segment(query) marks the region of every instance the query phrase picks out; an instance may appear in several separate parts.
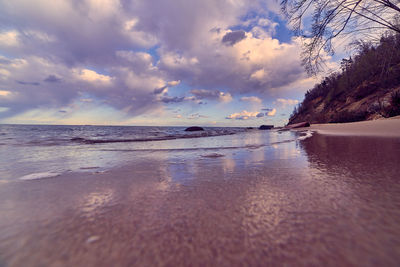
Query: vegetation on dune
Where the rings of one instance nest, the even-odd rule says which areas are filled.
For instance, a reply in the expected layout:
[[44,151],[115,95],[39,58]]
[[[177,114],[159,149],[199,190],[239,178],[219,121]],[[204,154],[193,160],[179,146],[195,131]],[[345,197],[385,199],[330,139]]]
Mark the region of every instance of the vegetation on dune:
[[[322,66],[328,55],[334,55],[334,42],[363,39],[357,44],[358,50],[355,56],[348,59],[343,59],[341,63],[341,71],[330,75],[306,93],[304,101],[296,107],[289,120],[289,124],[305,121],[322,123],[329,122],[348,122],[400,115],[400,0],[280,0],[281,9],[286,16],[295,35],[303,41],[303,50],[301,57],[303,65],[310,75],[314,75],[322,71]],[[379,38],[383,33],[383,37]]]
[[314,123],[337,122],[349,122],[375,118],[376,117],[387,117],[400,115],[400,34],[388,34],[382,37],[377,45],[367,42],[359,42],[356,55],[347,59],[343,59],[341,63],[341,71],[332,74],[327,77],[320,83],[306,93],[304,101],[297,106],[289,119],[289,123],[294,123],[307,120]]

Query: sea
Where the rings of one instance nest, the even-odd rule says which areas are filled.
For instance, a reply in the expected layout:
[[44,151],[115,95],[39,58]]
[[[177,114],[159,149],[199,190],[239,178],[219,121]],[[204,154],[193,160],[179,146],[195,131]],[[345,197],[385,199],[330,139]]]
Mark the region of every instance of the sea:
[[95,126],[87,125],[83,126],[63,125],[0,125],[0,177],[4,180],[12,180],[16,179],[25,180],[53,177],[69,172],[104,172],[114,167],[121,166],[139,158],[146,158],[150,160],[161,155],[178,159],[192,157],[217,157],[224,156],[224,153],[242,149],[254,149],[302,139],[309,137],[310,133],[298,135],[291,132],[282,132],[275,130],[263,130],[236,127],[204,127],[205,131],[189,132],[185,131],[186,127],[125,126]]

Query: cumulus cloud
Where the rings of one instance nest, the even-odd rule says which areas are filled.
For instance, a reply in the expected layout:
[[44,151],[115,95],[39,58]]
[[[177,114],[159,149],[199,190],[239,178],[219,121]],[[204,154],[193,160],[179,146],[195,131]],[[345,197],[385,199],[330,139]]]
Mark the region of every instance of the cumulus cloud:
[[189,92],[194,95],[196,100],[206,99],[215,100],[222,102],[228,102],[232,101],[232,97],[230,93],[220,92],[222,91],[216,90],[215,90],[195,89],[193,89]]
[[276,99],[275,103],[281,105],[282,107],[291,106],[297,105],[299,102],[298,100],[288,99],[287,99],[280,98]]
[[[159,109],[165,105],[195,100],[198,104],[208,100],[229,103],[233,95],[261,95],[304,78],[304,72],[297,57],[301,46],[295,41],[283,43],[272,37],[276,24],[264,16],[269,12],[258,0],[229,1],[225,0],[183,1],[139,0],[135,1],[107,0],[100,1],[90,0],[75,1],[63,0],[56,1],[44,0],[36,1],[15,0],[0,2],[0,51],[8,57],[0,56],[0,90],[11,94],[0,96],[1,118],[39,108],[52,108],[62,110],[73,102],[83,98],[90,98],[130,116],[135,116]],[[181,83],[188,88],[203,88],[182,92],[182,96],[168,96],[168,89]],[[241,20],[250,12],[258,13],[253,23]],[[256,97],[243,97],[242,101],[259,103]]]
[[[101,74],[93,70],[86,68],[70,68],[65,65],[56,63],[40,57],[33,56],[23,58],[18,58],[0,62],[0,68],[6,75],[0,75],[1,83],[1,89],[12,92],[13,97],[6,98],[0,98],[0,106],[7,108],[7,111],[1,113],[0,117],[9,117],[22,112],[40,107],[55,107],[62,108],[68,106],[75,100],[81,98],[82,94],[89,95],[101,100],[105,104],[132,115],[139,114],[148,110],[153,110],[159,108],[160,104],[151,93],[155,88],[167,83],[164,79],[162,75],[158,75],[157,71],[150,71],[136,72],[126,67],[114,67],[109,69],[109,74]],[[37,81],[45,81],[39,85]],[[56,82],[58,86],[54,86]]]
[[83,69],[79,70],[73,70],[74,76],[75,74],[77,78],[87,82],[95,83],[99,85],[100,84],[108,84],[110,83],[112,78],[109,76],[100,74],[92,70],[88,69]]
[[261,38],[254,36],[251,32],[247,33],[247,37],[233,46],[226,46],[215,41],[223,35],[223,31],[219,32],[212,31],[208,33],[207,39],[201,41],[203,47],[194,47],[181,53],[162,50],[159,66],[162,70],[167,72],[174,77],[184,80],[194,87],[202,87],[206,89],[210,89],[218,87],[229,88],[229,93],[260,93],[267,94],[275,89],[288,85],[306,76],[298,58],[300,51],[300,44],[296,42],[286,43],[280,43],[279,41],[268,36]]
[[275,108],[270,111],[265,113],[265,115],[270,116],[275,116],[275,115],[277,111]]
[[264,116],[262,115],[258,115],[262,113],[258,112],[249,112],[245,110],[242,111],[242,112],[230,114],[230,115],[225,118],[227,119],[244,120],[250,119],[253,118],[259,118]]

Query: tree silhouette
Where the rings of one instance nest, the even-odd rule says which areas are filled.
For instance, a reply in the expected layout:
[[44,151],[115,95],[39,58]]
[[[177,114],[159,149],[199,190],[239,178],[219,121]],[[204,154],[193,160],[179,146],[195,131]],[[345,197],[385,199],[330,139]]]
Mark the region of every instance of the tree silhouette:
[[[295,35],[302,37],[304,42],[302,57],[302,62],[309,74],[317,74],[321,69],[321,65],[323,62],[323,50],[331,55],[334,54],[333,40],[339,37],[347,37],[351,36],[355,37],[366,36],[375,33],[387,30],[394,32],[400,33],[400,25],[399,21],[400,13],[400,0],[281,0],[280,3],[283,13],[287,16],[294,31]],[[304,21],[311,18],[311,25],[310,29],[306,29],[303,25]]]

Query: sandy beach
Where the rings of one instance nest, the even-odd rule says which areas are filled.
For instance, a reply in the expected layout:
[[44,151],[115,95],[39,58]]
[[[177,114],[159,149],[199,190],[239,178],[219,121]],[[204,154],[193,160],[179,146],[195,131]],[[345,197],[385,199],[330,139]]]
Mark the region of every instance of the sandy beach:
[[308,129],[317,132],[321,134],[331,135],[354,136],[365,136],[388,137],[400,137],[400,115],[395,117],[389,118],[370,121],[366,121],[349,123],[342,123],[320,124],[313,124],[308,128],[302,128],[298,130],[303,130]]
[[[399,119],[339,125],[316,125],[308,129],[319,132],[310,138],[271,143],[272,145],[215,151],[219,156],[208,156],[209,152],[192,152],[175,157],[175,152],[155,151],[147,157],[132,158],[129,163],[103,172],[90,171],[66,173],[56,177],[35,180],[1,181],[0,186],[0,266],[398,266],[400,259],[400,187],[399,179],[400,165]],[[350,134],[372,136],[342,136]]]

